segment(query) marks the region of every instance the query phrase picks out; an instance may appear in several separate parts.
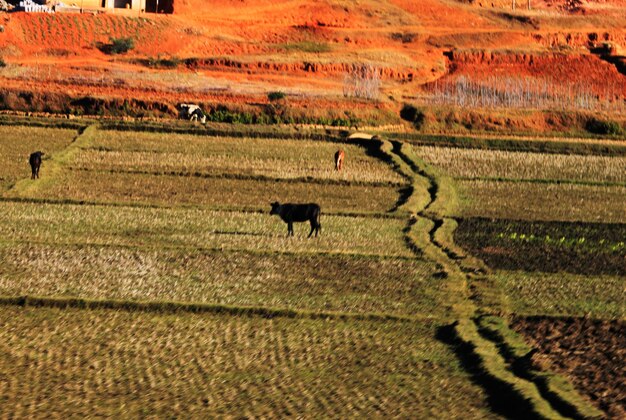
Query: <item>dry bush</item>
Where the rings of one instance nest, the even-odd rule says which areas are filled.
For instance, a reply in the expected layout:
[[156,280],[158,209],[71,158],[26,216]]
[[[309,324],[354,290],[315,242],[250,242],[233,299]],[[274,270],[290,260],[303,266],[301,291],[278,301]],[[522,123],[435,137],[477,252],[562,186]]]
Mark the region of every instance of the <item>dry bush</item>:
[[353,64],[344,78],[343,93],[345,97],[351,97],[369,99],[378,99],[380,95],[381,79],[380,69],[371,64]]
[[438,80],[426,87],[427,101],[432,104],[441,105],[451,105],[463,107],[508,108],[555,109],[569,109],[599,111],[622,111],[626,109],[619,87],[613,83],[606,83],[596,86],[579,83],[573,85],[550,80],[527,77],[493,76],[483,80],[473,80],[467,76],[461,76],[453,80],[449,79],[442,81]]

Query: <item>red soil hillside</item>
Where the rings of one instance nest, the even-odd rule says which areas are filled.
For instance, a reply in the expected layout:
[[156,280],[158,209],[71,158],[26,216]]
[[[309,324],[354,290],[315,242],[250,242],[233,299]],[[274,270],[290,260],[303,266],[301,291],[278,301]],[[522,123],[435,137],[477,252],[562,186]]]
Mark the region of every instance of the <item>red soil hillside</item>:
[[[283,90],[288,93],[341,101],[346,77],[354,65],[369,64],[381,74],[381,98],[413,97],[423,84],[458,75],[479,78],[494,73],[557,79],[562,82],[601,84],[608,79],[623,95],[624,77],[620,72],[620,56],[626,43],[626,0],[581,1],[578,8],[571,8],[572,1],[532,0],[533,10],[525,10],[526,1],[518,0],[518,10],[512,13],[509,0],[362,0],[351,2],[339,0],[217,0],[174,0],[174,15],[138,14],[134,11],[119,11],[109,14],[0,14],[0,55],[9,65],[0,71],[0,89],[51,90],[116,97],[126,94],[174,103],[182,97],[191,100],[224,95],[257,101],[270,90]],[[133,38],[135,48],[125,55],[107,55],[103,46],[116,38]],[[175,58],[170,68],[148,67],[164,58]],[[613,52],[611,57],[598,58],[599,50]]]

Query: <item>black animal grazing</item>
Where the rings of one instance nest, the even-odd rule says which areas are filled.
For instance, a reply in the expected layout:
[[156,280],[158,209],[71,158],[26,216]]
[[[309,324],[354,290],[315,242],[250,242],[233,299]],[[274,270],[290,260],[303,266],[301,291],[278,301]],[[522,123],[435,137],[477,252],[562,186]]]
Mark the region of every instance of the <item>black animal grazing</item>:
[[32,174],[30,179],[34,179],[39,178],[39,171],[42,161],[42,156],[44,156],[44,152],[38,151],[33,153],[32,153],[29,158],[29,162],[31,167]]
[[294,236],[293,227],[293,222],[304,222],[309,221],[311,226],[311,230],[308,236],[310,238],[314,231],[316,238],[321,229],[321,225],[320,220],[321,210],[319,205],[314,203],[304,204],[280,204],[278,201],[271,204],[272,208],[270,212],[270,216],[276,214],[280,216],[282,220],[288,224],[288,235]]

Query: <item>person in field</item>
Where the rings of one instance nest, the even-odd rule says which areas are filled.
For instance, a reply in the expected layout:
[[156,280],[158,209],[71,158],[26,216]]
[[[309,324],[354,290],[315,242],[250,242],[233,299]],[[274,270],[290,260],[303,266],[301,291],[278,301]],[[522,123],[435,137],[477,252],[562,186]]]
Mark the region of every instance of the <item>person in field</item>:
[[36,151],[30,155],[29,160],[30,165],[32,174],[31,175],[31,179],[38,179],[39,177],[39,172],[42,161],[42,157],[44,153],[40,151]]
[[335,154],[335,168],[337,171],[341,171],[343,166],[345,155],[344,151],[340,148]]
[[309,239],[315,230],[316,238],[321,230],[321,225],[320,220],[321,210],[319,205],[315,203],[301,204],[291,204],[293,203],[281,204],[278,202],[271,203],[270,215],[279,215],[284,222],[288,224],[288,232],[287,236],[294,236],[293,227],[293,222],[304,222],[309,221],[311,226],[311,230],[308,236]]

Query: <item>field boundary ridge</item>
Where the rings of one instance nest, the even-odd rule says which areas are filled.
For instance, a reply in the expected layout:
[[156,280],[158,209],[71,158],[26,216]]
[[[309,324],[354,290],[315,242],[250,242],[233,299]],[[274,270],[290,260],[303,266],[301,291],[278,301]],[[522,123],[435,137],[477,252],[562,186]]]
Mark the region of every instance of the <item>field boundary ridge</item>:
[[50,297],[26,295],[19,296],[0,296],[0,305],[9,306],[56,308],[62,309],[69,308],[92,310],[104,309],[164,313],[225,314],[239,316],[255,316],[269,319],[278,318],[340,320],[371,321],[421,322],[436,319],[436,317],[426,315],[422,316],[409,316],[383,313],[365,312],[361,313],[300,310],[258,306],[240,306],[220,304],[183,302],[173,301],[150,301],[82,298],[74,297]]
[[[481,260],[470,255],[454,243],[454,231],[459,224],[448,215],[454,212],[458,203],[452,179],[431,167],[413,153],[409,143],[395,140],[391,142],[386,141],[382,148],[388,153],[393,153],[400,173],[412,180],[412,192],[420,198],[408,197],[404,210],[410,212],[410,220],[405,232],[408,242],[413,250],[418,249],[424,257],[435,262],[439,270],[439,278],[446,280],[450,295],[462,297],[460,301],[451,305],[457,319],[448,329],[448,342],[456,347],[457,353],[476,379],[492,396],[494,408],[507,415],[529,415],[536,418],[557,419],[569,417],[580,418],[599,418],[602,414],[582,398],[565,378],[549,373],[516,369],[511,365],[502,348],[513,348],[522,349],[523,340],[510,329],[505,319],[500,316],[492,316],[488,319],[497,321],[498,334],[482,334],[476,319],[482,308],[477,307],[473,297],[469,294],[468,283],[474,276],[485,277],[491,272]],[[502,404],[500,400],[506,400],[512,404]]]

